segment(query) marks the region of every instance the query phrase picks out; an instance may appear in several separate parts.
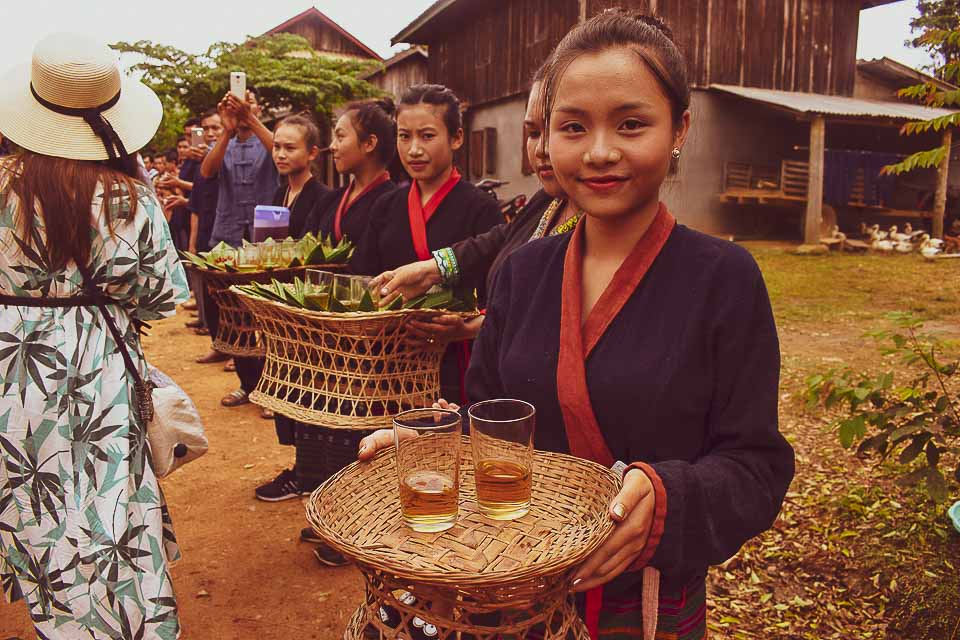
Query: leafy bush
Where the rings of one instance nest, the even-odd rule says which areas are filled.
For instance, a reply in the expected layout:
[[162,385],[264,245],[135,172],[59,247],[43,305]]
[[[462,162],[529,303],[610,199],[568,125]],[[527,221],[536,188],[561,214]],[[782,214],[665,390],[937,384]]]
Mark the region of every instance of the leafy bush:
[[947,499],[948,481],[941,466],[945,453],[955,466],[952,479],[960,483],[960,464],[956,461],[960,450],[960,406],[950,387],[960,368],[959,360],[946,361],[944,343],[937,337],[923,332],[923,322],[907,312],[889,315],[895,329],[866,334],[878,343],[882,354],[905,366],[913,377],[905,383],[900,383],[894,370],[873,374],[848,368],[811,376],[806,381],[808,407],[820,407],[841,412],[830,425],[837,430],[842,445],[847,448],[858,442],[857,454],[876,454],[881,462],[895,454],[901,464],[919,463],[903,474],[903,483],[915,484],[923,480],[929,497],[938,502]]

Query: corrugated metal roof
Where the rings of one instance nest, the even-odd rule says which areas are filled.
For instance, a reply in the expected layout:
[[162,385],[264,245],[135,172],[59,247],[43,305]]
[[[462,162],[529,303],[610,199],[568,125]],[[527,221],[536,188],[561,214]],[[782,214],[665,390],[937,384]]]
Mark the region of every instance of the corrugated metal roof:
[[904,102],[894,102],[858,99],[848,97],[764,89],[731,85],[712,84],[709,88],[718,91],[792,111],[801,114],[815,114],[848,118],[910,120],[926,120],[954,113],[952,110],[928,107],[921,105]]

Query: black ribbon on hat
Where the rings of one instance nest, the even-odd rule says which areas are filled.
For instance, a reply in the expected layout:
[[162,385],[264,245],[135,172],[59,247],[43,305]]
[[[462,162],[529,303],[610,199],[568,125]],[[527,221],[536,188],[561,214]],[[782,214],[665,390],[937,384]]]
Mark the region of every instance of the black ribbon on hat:
[[66,107],[52,103],[42,98],[36,91],[31,82],[30,88],[34,98],[44,107],[52,111],[64,115],[83,118],[94,132],[101,140],[111,160],[128,156],[127,152],[120,138],[102,112],[114,106],[119,101],[120,95],[119,91],[110,100],[96,107],[84,108],[76,108]]

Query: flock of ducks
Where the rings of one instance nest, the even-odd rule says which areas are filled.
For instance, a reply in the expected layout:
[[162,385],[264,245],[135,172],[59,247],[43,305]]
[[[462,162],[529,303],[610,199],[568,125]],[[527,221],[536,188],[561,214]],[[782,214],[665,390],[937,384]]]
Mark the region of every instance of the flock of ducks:
[[908,221],[901,232],[896,224],[885,230],[881,230],[879,224],[867,225],[861,222],[860,231],[862,239],[849,239],[836,225],[832,227],[830,235],[820,241],[832,248],[836,246],[845,251],[865,251],[869,250],[885,253],[911,254],[918,251],[925,258],[934,258],[942,254],[960,253],[960,237],[945,235],[943,240],[931,237],[924,229],[915,230]]

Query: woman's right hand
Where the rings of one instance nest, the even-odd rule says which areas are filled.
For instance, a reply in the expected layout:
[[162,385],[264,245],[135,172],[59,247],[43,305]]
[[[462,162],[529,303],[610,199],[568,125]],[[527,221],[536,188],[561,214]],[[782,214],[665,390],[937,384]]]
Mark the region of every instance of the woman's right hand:
[[371,283],[372,288],[381,287],[381,293],[380,306],[386,306],[393,302],[398,296],[402,296],[407,300],[411,300],[423,294],[433,286],[441,282],[439,268],[435,260],[429,259],[405,265],[394,270],[385,272],[376,277]]
[[[362,439],[359,444],[358,457],[359,461],[367,461],[371,459],[380,451],[394,445],[394,429],[381,429]],[[448,402],[442,398],[433,404],[433,408],[438,409],[445,409],[455,411],[459,411],[459,405]],[[400,428],[399,431],[399,436],[402,441],[416,436],[416,433],[412,430]]]

